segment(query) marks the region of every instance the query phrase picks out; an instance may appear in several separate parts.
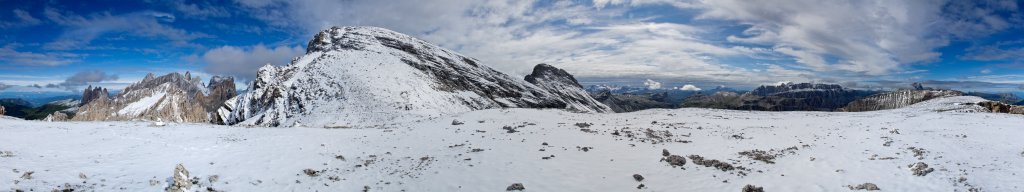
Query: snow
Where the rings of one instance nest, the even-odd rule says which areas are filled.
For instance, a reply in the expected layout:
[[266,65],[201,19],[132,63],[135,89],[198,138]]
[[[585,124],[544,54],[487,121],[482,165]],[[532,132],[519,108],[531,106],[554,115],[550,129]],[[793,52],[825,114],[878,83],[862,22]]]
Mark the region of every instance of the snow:
[[[527,82],[522,78],[514,78],[480,64],[475,60],[416,38],[385,29],[373,27],[339,27],[321,31],[309,45],[306,55],[295,58],[289,65],[278,67],[266,65],[257,72],[257,77],[250,85],[247,93],[239,95],[234,105],[218,114],[229,124],[272,126],[288,126],[296,123],[315,127],[329,125],[382,125],[414,118],[425,118],[489,108],[542,106],[547,101],[554,101],[563,98],[556,94]],[[586,112],[604,112],[607,107],[594,100],[591,106],[575,102],[566,103],[567,107]],[[592,100],[582,91],[572,94]]]
[[156,105],[163,99],[167,92],[155,92],[155,93],[140,99],[125,106],[125,107],[118,111],[118,115],[135,116],[141,114],[147,110],[154,107]]
[[[766,191],[848,191],[847,185],[873,183],[885,191],[966,191],[971,187],[991,191],[1024,191],[1024,145],[1017,141],[1024,132],[1024,115],[969,112],[970,106],[960,104],[980,100],[976,97],[950,97],[931,100],[901,109],[854,113],[844,112],[767,112],[702,109],[662,109],[616,114],[585,114],[554,110],[524,109],[490,109],[425,119],[412,119],[386,126],[333,129],[313,128],[252,128],[197,124],[169,124],[163,127],[151,127],[145,122],[46,122],[0,119],[0,152],[11,154],[0,158],[0,190],[50,190],[67,183],[80,191],[158,191],[166,187],[176,165],[182,163],[202,186],[225,191],[358,191],[367,186],[373,191],[500,191],[513,183],[523,183],[527,191],[737,191],[747,184],[764,187]],[[698,155],[745,167],[744,176],[736,171],[724,172],[710,167],[698,166],[690,159],[679,169],[660,161],[662,149],[681,156]],[[769,164],[742,156],[738,152],[750,150],[781,150],[795,146]],[[908,165],[923,162],[936,170],[924,176],[913,176]],[[925,149],[919,161],[910,147]],[[306,176],[304,169],[320,171],[317,176]],[[633,181],[632,174],[640,174],[646,179],[641,182]],[[32,179],[19,178],[27,171],[33,171]],[[220,177],[215,183],[206,179],[214,175]],[[592,123],[584,130],[577,123]],[[642,132],[650,128],[655,138]],[[576,147],[592,147],[586,153]],[[454,119],[466,124],[450,125]],[[506,125],[518,132],[507,133]],[[648,188],[635,189],[642,183]]]

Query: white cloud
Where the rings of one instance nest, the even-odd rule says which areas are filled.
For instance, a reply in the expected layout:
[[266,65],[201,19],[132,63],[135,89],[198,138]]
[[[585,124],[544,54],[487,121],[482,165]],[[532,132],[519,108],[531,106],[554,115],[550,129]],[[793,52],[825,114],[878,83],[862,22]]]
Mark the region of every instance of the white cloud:
[[661,89],[662,85],[662,83],[650,79],[646,79],[643,84],[649,88],[647,89],[653,89],[651,90],[657,89]]
[[702,89],[696,86],[689,84],[687,84],[679,88],[679,90],[694,91],[698,91],[702,90]]
[[18,19],[12,22],[8,21],[0,21],[0,28],[6,28],[19,27],[32,26],[37,25],[42,23],[42,21],[34,17],[26,11],[19,9],[13,9],[12,12],[13,16]]
[[[414,36],[478,59],[489,66],[514,75],[524,75],[535,63],[548,63],[563,68],[580,77],[618,77],[637,76],[721,82],[752,85],[782,81],[850,81],[915,71],[913,64],[932,62],[939,59],[940,53],[935,50],[948,44],[954,32],[942,29],[956,20],[943,15],[950,3],[942,0],[932,1],[838,1],[790,0],[781,2],[728,0],[714,1],[660,0],[595,0],[591,2],[570,1],[506,0],[483,1],[469,0],[452,0],[443,2],[394,3],[389,1],[277,0],[236,0],[249,14],[276,27],[295,28],[297,39],[307,39],[320,30],[330,26],[365,25],[384,27]],[[696,12],[698,21],[683,23],[665,22],[658,14],[637,16],[631,9],[645,6],[672,6],[685,13]],[[1000,22],[978,19],[993,15],[983,11],[977,14],[964,14],[956,18],[971,18],[963,23],[983,23],[980,32],[1007,29]],[[722,34],[729,32],[722,25],[749,27],[738,34]],[[963,5],[969,7],[980,7],[984,10],[1007,10],[974,5]],[[752,64],[748,61],[773,63],[769,65]]]
[[124,33],[138,37],[167,39],[171,41],[173,45],[182,46],[190,45],[191,40],[210,36],[205,34],[190,32],[170,26],[164,23],[175,21],[175,16],[168,13],[149,11],[136,12],[118,15],[113,15],[108,13],[93,15],[86,17],[48,7],[44,9],[44,15],[51,21],[67,29],[54,41],[42,46],[47,49],[60,50],[78,49],[88,45],[95,39],[107,34],[118,33]]
[[28,52],[22,52],[15,49],[19,46],[16,44],[8,44],[0,48],[0,63],[8,65],[39,66],[56,66],[65,65],[71,63],[78,62],[80,57],[78,54],[55,52],[44,53]]
[[289,63],[292,58],[299,56],[305,53],[305,49],[297,46],[293,47],[281,46],[270,48],[260,44],[250,47],[246,47],[224,46],[207,51],[202,56],[202,61],[206,63],[205,71],[211,74],[226,75],[230,75],[240,79],[251,80],[255,75],[258,68],[266,64],[277,65],[284,65]]

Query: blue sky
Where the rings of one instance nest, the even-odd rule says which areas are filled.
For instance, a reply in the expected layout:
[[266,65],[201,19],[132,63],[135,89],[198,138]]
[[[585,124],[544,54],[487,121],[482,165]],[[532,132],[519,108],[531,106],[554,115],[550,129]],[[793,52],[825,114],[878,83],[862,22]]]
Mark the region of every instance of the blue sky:
[[305,52],[306,41],[319,30],[332,26],[365,25],[382,27],[409,34],[478,59],[491,67],[515,75],[525,75],[534,64],[547,63],[569,70],[586,83],[613,83],[639,85],[647,79],[659,80],[667,87],[680,87],[688,83],[700,87],[728,86],[742,89],[780,82],[823,82],[868,89],[908,87],[910,82],[924,82],[931,86],[975,91],[1024,92],[1024,15],[1021,1],[945,1],[941,0],[877,1],[783,0],[773,1],[605,0],[579,1],[430,0],[420,1],[362,0],[344,1],[326,0],[126,1],[0,1],[0,92],[75,91],[89,85],[119,88],[144,77],[146,73],[191,72],[200,76],[229,75],[244,81],[252,77],[258,67],[265,64],[282,65]]

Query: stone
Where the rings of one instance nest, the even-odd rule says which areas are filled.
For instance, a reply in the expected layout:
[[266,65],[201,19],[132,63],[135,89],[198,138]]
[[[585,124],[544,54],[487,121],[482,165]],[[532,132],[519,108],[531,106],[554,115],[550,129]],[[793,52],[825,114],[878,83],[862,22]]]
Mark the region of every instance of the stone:
[[742,192],[764,192],[763,187],[759,187],[751,185],[748,184],[743,187]]
[[521,191],[526,189],[522,183],[513,183],[513,184],[507,187],[506,190],[507,191]]
[[167,192],[184,192],[188,191],[192,187],[192,183],[190,180],[189,172],[182,164],[178,164],[175,168],[172,179],[173,183],[164,190]]
[[880,189],[876,184],[870,183],[864,183],[855,186],[849,185],[848,188],[850,188],[852,190],[864,190],[871,191],[880,190]]

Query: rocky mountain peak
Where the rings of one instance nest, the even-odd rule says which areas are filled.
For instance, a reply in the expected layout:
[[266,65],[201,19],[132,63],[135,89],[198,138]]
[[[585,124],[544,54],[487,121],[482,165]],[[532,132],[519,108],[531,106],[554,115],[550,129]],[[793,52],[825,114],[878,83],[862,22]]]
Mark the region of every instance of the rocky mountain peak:
[[535,84],[537,84],[545,81],[550,82],[561,82],[568,85],[575,85],[582,89],[582,87],[573,76],[564,70],[555,67],[547,64],[542,63],[535,66],[531,74],[527,75],[525,78],[526,81]]
[[107,89],[106,88],[98,87],[92,87],[90,84],[83,92],[83,96],[81,101],[78,106],[81,106],[98,99],[105,99],[109,97],[109,93]]
[[378,124],[401,119],[413,119],[481,109],[512,107],[545,108],[558,108],[591,112],[605,112],[607,108],[586,95],[577,83],[538,81],[543,83],[533,83],[506,75],[481,64],[476,60],[407,35],[376,27],[332,27],[316,34],[308,44],[307,54],[294,59],[289,65],[280,67],[268,65],[260,68],[246,93],[236,98],[233,106],[222,108],[224,123],[270,126],[289,126],[300,124],[309,126],[356,125]]
[[226,100],[235,95],[233,79],[229,78],[214,77],[208,86],[203,84],[200,78],[191,76],[189,72],[183,74],[175,72],[158,77],[150,73],[140,81],[128,86],[118,94],[108,99],[106,90],[98,88],[88,88],[84,91],[82,106],[71,120],[88,121],[119,120],[153,120],[160,119],[177,122],[211,122],[210,115]]

